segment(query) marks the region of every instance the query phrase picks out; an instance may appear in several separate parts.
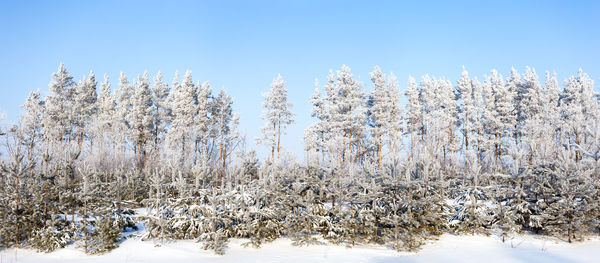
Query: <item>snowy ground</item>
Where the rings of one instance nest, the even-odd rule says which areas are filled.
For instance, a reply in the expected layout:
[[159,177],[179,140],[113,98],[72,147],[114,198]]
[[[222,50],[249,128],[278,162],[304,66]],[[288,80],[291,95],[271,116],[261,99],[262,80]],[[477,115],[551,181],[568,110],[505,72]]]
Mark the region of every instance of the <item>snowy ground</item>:
[[330,245],[316,245],[305,247],[293,247],[288,239],[280,239],[272,243],[266,244],[259,249],[241,246],[244,240],[232,240],[225,255],[219,256],[200,249],[198,244],[192,241],[179,241],[165,244],[155,248],[153,241],[141,241],[135,237],[126,241],[118,248],[107,254],[97,256],[93,255],[85,255],[80,250],[71,246],[49,254],[42,254],[22,249],[18,250],[15,257],[14,249],[0,251],[0,263],[19,262],[47,262],[51,263],[86,262],[284,262],[288,263],[299,262],[451,262],[542,262],[546,263],[559,262],[600,262],[600,238],[595,238],[582,243],[569,244],[555,239],[529,236],[518,237],[503,243],[496,236],[465,236],[443,235],[439,240],[426,245],[419,253],[400,253],[386,247],[374,246],[356,246],[352,248]]

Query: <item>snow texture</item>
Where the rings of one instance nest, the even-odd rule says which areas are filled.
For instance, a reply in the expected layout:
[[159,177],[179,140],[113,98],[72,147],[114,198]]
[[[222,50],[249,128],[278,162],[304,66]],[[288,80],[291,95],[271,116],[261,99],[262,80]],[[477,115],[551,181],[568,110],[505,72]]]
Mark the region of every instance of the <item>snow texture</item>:
[[110,263],[115,262],[144,262],[148,263],[157,262],[283,262],[291,263],[298,262],[452,262],[542,262],[546,263],[559,262],[596,262],[600,254],[600,239],[596,238],[583,243],[569,244],[561,240],[530,236],[518,236],[504,243],[496,236],[459,236],[446,234],[424,246],[418,253],[400,252],[381,246],[356,246],[352,248],[335,245],[315,245],[299,247],[292,246],[289,239],[279,239],[258,249],[242,246],[247,240],[233,239],[225,255],[221,256],[199,248],[195,241],[179,241],[166,243],[156,247],[152,241],[145,241],[135,238],[123,242],[120,247],[106,254],[98,255],[87,255],[72,246],[47,254],[21,249],[16,252],[13,248],[0,252],[3,262],[45,262],[49,263],[94,262]]

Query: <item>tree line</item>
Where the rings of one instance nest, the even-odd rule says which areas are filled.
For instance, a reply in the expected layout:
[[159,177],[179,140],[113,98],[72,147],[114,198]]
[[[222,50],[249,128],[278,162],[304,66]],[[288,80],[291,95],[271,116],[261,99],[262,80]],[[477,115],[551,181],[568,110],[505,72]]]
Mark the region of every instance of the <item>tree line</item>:
[[378,66],[369,74],[372,83],[360,83],[346,65],[336,71],[331,70],[323,87],[316,81],[314,94],[309,98],[315,122],[304,130],[304,163],[281,153],[281,137],[294,121],[283,78],[279,75],[273,81],[263,103],[265,125],[255,142],[268,148],[271,157],[260,161],[237,130],[240,116],[232,112],[232,99],[222,90],[214,96],[208,82],[194,82],[189,70],[180,82],[177,73],[169,86],[158,71],[151,84],[147,71],[130,82],[122,72],[114,92],[106,75],[98,86],[93,72],[76,83],[62,63],[49,84],[49,94],[43,99],[39,90],[31,93],[22,107],[26,110],[17,125],[4,129],[4,153],[0,173],[0,224],[1,247],[31,247],[47,252],[75,242],[87,253],[100,253],[113,248],[144,223],[143,238],[159,243],[166,239],[197,239],[205,248],[224,254],[228,238],[245,238],[254,246],[286,236],[299,246],[325,241],[350,245],[361,243],[388,244],[399,250],[416,250],[427,240],[443,233],[499,233],[503,240],[524,231],[557,236],[570,242],[598,232],[600,136],[598,126],[600,115],[599,98],[591,78],[581,70],[559,85],[556,75],[546,72],[543,84],[534,69],[527,67],[523,74],[513,68],[506,79],[494,69],[480,81],[464,69],[454,85],[450,80],[424,75],[419,82],[410,76],[402,95],[395,74],[386,75]]

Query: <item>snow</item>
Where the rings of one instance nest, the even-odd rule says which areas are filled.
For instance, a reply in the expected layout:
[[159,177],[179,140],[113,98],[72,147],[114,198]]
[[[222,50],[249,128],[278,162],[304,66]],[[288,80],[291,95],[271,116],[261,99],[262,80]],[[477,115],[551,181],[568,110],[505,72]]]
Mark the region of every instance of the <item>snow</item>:
[[509,239],[503,244],[498,236],[459,236],[447,234],[424,246],[422,250],[416,253],[400,252],[381,246],[362,245],[349,248],[332,244],[298,247],[292,246],[289,239],[279,239],[271,243],[264,244],[261,248],[245,247],[241,245],[248,240],[235,239],[231,241],[225,255],[219,256],[201,249],[199,244],[193,241],[180,241],[168,242],[156,247],[154,241],[142,241],[137,238],[128,239],[112,252],[102,255],[84,255],[82,251],[72,246],[47,254],[36,253],[31,250],[19,249],[16,254],[14,249],[0,251],[0,262],[46,262],[50,263],[87,262],[216,262],[284,262],[288,263],[301,262],[343,262],[348,263],[359,262],[490,262],[596,262],[600,254],[600,238],[594,238],[583,242],[570,244],[554,238],[527,235]]

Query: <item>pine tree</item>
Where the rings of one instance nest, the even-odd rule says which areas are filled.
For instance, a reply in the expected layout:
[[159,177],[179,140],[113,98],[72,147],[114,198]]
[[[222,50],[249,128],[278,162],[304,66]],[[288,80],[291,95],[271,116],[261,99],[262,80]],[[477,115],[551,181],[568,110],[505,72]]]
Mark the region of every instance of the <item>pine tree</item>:
[[447,136],[439,136],[442,138],[448,138],[443,140],[443,152],[444,156],[443,159],[445,164],[447,160],[447,152],[451,153],[455,150],[454,137],[454,129],[458,121],[457,119],[458,111],[453,88],[449,80],[439,79],[436,81],[435,104],[433,115],[436,119],[435,120],[436,125],[439,129],[439,131],[447,134]]
[[397,77],[392,73],[388,76],[387,95],[387,100],[389,107],[387,118],[388,127],[389,127],[388,135],[389,149],[393,154],[394,162],[396,162],[397,154],[399,150],[402,139],[401,137],[404,130],[402,123],[403,123],[403,110],[400,105],[400,94],[399,90]]
[[189,144],[191,140],[191,130],[194,124],[194,118],[196,110],[196,105],[197,101],[196,94],[196,88],[193,82],[191,72],[192,71],[187,70],[182,83],[178,83],[177,74],[173,80],[172,89],[173,87],[171,105],[173,117],[170,130],[169,128],[168,135],[171,147],[179,153],[179,163],[184,164],[188,157],[188,154],[191,150]]
[[27,145],[27,158],[31,161],[34,157],[36,144],[40,141],[42,134],[42,119],[44,111],[44,101],[41,100],[40,91],[38,90],[34,92],[31,92],[25,102],[21,107],[26,110],[25,114],[20,116],[19,122],[20,126],[23,131],[25,138],[25,142]]
[[98,95],[97,103],[98,107],[98,117],[96,123],[96,137],[100,139],[101,146],[107,146],[106,143],[110,143],[114,146],[115,134],[116,130],[115,129],[117,119],[116,116],[116,103],[115,98],[111,91],[111,87],[108,75],[104,74],[104,79],[100,87],[100,92]]
[[369,124],[371,127],[371,132],[373,136],[376,149],[376,158],[378,166],[381,167],[382,161],[382,150],[386,137],[391,128],[388,126],[390,119],[390,115],[389,111],[391,106],[390,100],[388,96],[388,91],[386,88],[386,77],[377,65],[370,74],[371,79],[375,86],[373,91],[369,96],[369,101],[368,103],[369,109],[368,113],[369,117]]
[[549,105],[544,105],[544,99],[543,88],[539,82],[538,77],[534,69],[527,67],[524,76],[523,74],[522,84],[524,92],[522,101],[525,119],[522,125],[523,127],[519,133],[530,149],[529,163],[533,165],[534,154],[540,150],[540,143],[547,141],[543,138],[548,131],[542,126],[543,122],[543,116],[544,107]]
[[415,133],[418,134],[422,129],[422,107],[419,93],[419,89],[415,79],[413,77],[409,77],[408,81],[407,90],[404,95],[407,97],[407,117],[406,115],[407,129],[410,134],[410,148],[411,156],[415,155],[414,154],[414,150],[416,142],[416,137]]
[[526,100],[525,102],[528,91],[524,85],[523,85],[521,77],[517,70],[513,66],[510,72],[510,76],[506,79],[506,83],[505,92],[511,95],[514,112],[514,127],[512,127],[512,135],[516,143],[518,144],[521,131],[523,125],[528,116],[527,117]]
[[464,138],[464,150],[465,152],[469,150],[469,134],[473,131],[474,121],[472,121],[477,119],[473,118],[475,114],[475,105],[474,99],[473,84],[469,77],[468,73],[463,66],[461,77],[457,82],[456,89],[456,93],[457,98],[461,99],[460,110],[461,113],[460,122],[462,126],[462,131]]
[[545,83],[543,89],[543,96],[544,114],[543,118],[546,123],[556,129],[559,127],[560,116],[559,103],[561,90],[560,90],[556,76],[556,73],[551,75],[547,70]]
[[225,176],[228,158],[235,145],[231,145],[234,143],[231,136],[235,130],[232,129],[232,125],[237,121],[233,115],[232,106],[233,102],[231,98],[227,95],[223,89],[221,89],[218,95],[213,102],[212,109],[212,113],[218,133],[218,152],[217,165],[219,168],[219,175],[221,179]]
[[201,85],[198,82],[197,89],[197,100],[196,111],[194,117],[194,132],[195,152],[194,163],[196,165],[197,155],[200,154],[200,158],[204,159],[208,157],[208,140],[210,129],[210,102],[212,90],[211,90],[209,82],[206,82]]
[[325,145],[326,151],[328,154],[330,162],[335,163],[339,166],[341,166],[343,161],[342,152],[345,151],[345,142],[342,119],[338,101],[340,100],[337,92],[336,83],[336,78],[332,70],[330,70],[327,79],[327,83],[324,87],[325,93],[323,97],[323,104],[322,108],[324,109],[323,119],[320,123],[324,131]]
[[164,139],[161,135],[165,134],[170,123],[170,117],[171,109],[168,101],[170,90],[167,83],[162,80],[162,74],[159,70],[154,79],[154,84],[151,88],[153,105],[152,116],[153,125],[152,137],[153,149],[156,153],[158,151],[160,142]]
[[305,134],[308,134],[304,137],[309,139],[305,139],[305,144],[309,149],[313,149],[321,155],[321,159],[323,160],[325,156],[324,152],[326,148],[326,137],[328,134],[327,110],[326,106],[325,101],[321,95],[319,88],[318,80],[315,79],[315,90],[308,101],[313,105],[311,115],[313,118],[317,118],[318,122],[317,123],[313,123],[310,127],[306,129]]
[[284,134],[287,126],[293,123],[293,114],[289,109],[293,105],[287,102],[287,89],[284,87],[285,83],[281,75],[279,75],[271,84],[271,88],[268,93],[262,94],[265,99],[263,103],[263,113],[262,117],[266,122],[265,126],[261,128],[262,138],[257,138],[257,143],[267,145],[271,150],[271,159],[275,160],[275,150],[279,158],[282,129]]
[[484,125],[486,121],[486,116],[485,112],[488,107],[485,103],[485,98],[484,93],[483,84],[479,82],[477,78],[473,78],[471,82],[472,82],[473,101],[474,108],[471,114],[471,118],[470,122],[473,128],[473,135],[471,140],[473,147],[477,149],[477,161],[481,163],[482,153],[485,148],[484,142],[485,136],[485,130]]
[[[334,81],[330,76],[328,85],[326,88],[328,92],[328,101],[330,120],[332,123],[333,132],[337,133],[336,136],[341,136],[342,142],[342,147],[340,159],[342,165],[347,160],[353,160],[351,154],[356,152],[356,160],[357,162],[362,152],[360,143],[361,139],[364,135],[364,127],[366,120],[365,94],[361,84],[354,79],[349,67],[342,65],[342,69],[338,70]],[[346,156],[347,151],[350,156]]]
[[49,83],[49,94],[45,99],[45,109],[43,122],[44,132],[44,136],[46,141],[62,142],[66,135],[70,135],[71,131],[69,120],[71,120],[72,109],[71,104],[73,93],[73,87],[74,83],[72,77],[66,69],[63,63],[61,63],[56,73],[52,75],[53,80]]
[[121,152],[125,152],[127,144],[127,138],[131,129],[130,116],[132,112],[134,92],[134,87],[130,84],[128,79],[126,75],[121,71],[119,81],[119,88],[116,93],[117,100],[116,107],[116,114],[117,116],[115,124],[115,129],[117,132],[117,139],[116,137],[117,144],[121,144]]
[[[587,138],[586,132],[588,123],[593,124],[598,121],[599,115],[598,104],[595,100],[595,94],[593,90],[593,81],[580,68],[577,77],[573,76],[565,80],[564,89],[560,101],[562,121],[564,125],[563,131],[565,137],[566,143],[580,145],[586,142]],[[577,149],[576,159],[581,160],[581,154]]]
[[132,99],[132,113],[128,116],[130,116],[129,122],[131,127],[131,138],[134,148],[134,152],[136,156],[136,161],[139,167],[143,168],[146,154],[146,143],[151,139],[152,131],[154,130],[153,123],[154,125],[152,113],[154,107],[152,99],[152,92],[149,86],[149,77],[147,71],[141,76],[139,76],[134,89],[134,96]]
[[81,81],[74,87],[73,100],[73,118],[71,121],[74,127],[74,135],[77,139],[79,149],[81,149],[86,136],[90,142],[90,151],[92,150],[93,144],[93,133],[90,132],[91,123],[96,119],[97,109],[96,100],[97,102],[97,92],[96,90],[97,82],[93,71],[90,71],[89,75]]
[[428,75],[426,75],[421,78],[419,85],[419,100],[421,105],[422,127],[421,136],[423,140],[427,136],[432,136],[429,138],[433,139],[433,131],[435,131],[436,127],[433,127],[434,123],[434,117],[432,113],[435,111],[436,103],[435,99],[436,95],[435,93],[436,91],[435,78],[432,78]]
[[501,160],[503,145],[503,138],[510,138],[511,135],[514,135],[515,127],[519,127],[517,120],[518,116],[516,112],[514,101],[516,100],[513,90],[515,89],[516,75],[510,78],[514,80],[506,84],[501,76],[494,70],[492,70],[491,75],[486,79],[493,95],[494,104],[493,105],[492,113],[495,117],[490,124],[490,128],[494,129],[490,135],[495,145],[495,159],[498,164]]
[[532,119],[541,118],[539,116],[542,112],[544,107],[543,100],[543,89],[538,79],[535,69],[526,66],[526,72],[523,76],[522,83],[523,88],[525,92],[523,99],[523,106],[526,117],[526,119]]

